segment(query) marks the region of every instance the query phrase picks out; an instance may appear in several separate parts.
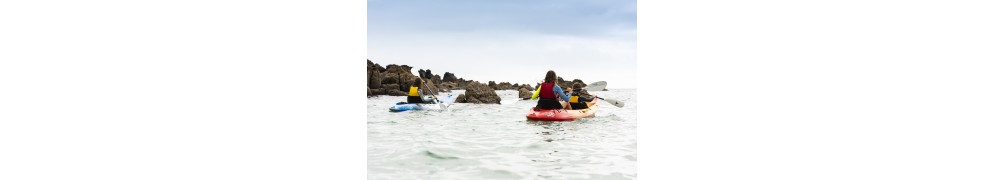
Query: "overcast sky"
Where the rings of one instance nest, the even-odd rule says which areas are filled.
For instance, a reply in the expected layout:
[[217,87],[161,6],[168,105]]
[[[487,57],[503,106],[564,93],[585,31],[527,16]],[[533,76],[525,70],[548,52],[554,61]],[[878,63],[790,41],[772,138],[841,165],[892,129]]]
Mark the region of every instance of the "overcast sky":
[[608,88],[636,88],[636,2],[632,0],[369,0],[367,5],[368,21],[368,58],[381,65],[394,64],[405,64],[416,67],[412,70],[432,69],[433,73],[442,75],[444,71],[453,73],[462,78],[486,82],[490,80],[525,84],[541,81],[548,70],[555,70],[558,75],[569,80],[579,78],[589,83],[603,80],[608,82]]

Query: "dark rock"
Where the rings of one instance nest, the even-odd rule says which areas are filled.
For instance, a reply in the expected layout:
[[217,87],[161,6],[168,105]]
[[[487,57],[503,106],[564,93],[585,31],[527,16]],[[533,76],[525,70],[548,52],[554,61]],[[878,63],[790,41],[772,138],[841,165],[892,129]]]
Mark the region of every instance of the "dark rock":
[[523,84],[525,85],[522,85],[518,88],[516,89],[526,89],[530,91],[535,91],[536,89],[536,87],[532,87],[528,84]]
[[515,89],[512,84],[511,84],[508,82],[504,82],[497,84],[495,87],[496,90],[515,90]]
[[440,92],[452,92],[450,87],[444,84],[438,84],[436,85]]
[[419,88],[423,89],[423,93],[424,95],[426,94],[439,95],[439,92],[443,91],[440,88],[434,84],[429,84],[429,82],[432,81],[427,79],[424,81],[427,83],[422,85],[424,86]]
[[466,99],[465,94],[462,94],[458,95],[455,99],[455,103],[467,103]]
[[500,104],[501,99],[492,88],[487,85],[476,82],[470,82],[465,89],[465,95],[463,101],[467,103],[486,104]]
[[435,85],[436,84],[440,84],[444,81],[442,81],[440,75],[434,75],[432,78],[432,79]]
[[399,90],[393,89],[389,90],[387,90],[387,95],[394,96],[406,96],[407,94],[408,93]]
[[382,89],[369,89],[369,91],[373,93],[373,96],[382,95],[386,95],[386,92]]
[[382,78],[380,75],[380,69],[379,71],[380,66],[367,59],[367,87],[372,89],[373,88],[379,88],[381,83]]
[[443,77],[442,81],[447,82],[456,82],[458,79],[455,75],[449,72],[445,72]]
[[522,88],[518,90],[518,97],[524,100],[529,100],[531,97],[533,93],[532,91],[527,89]]
[[[380,82],[380,84],[397,84],[400,82],[399,77],[398,75],[394,74],[384,74],[383,78]],[[382,85],[381,87],[383,87]]]
[[400,85],[398,84],[382,84],[382,88],[386,94],[390,95],[390,91],[393,90],[401,91],[400,89]]
[[370,89],[371,88],[367,88],[367,97],[372,97],[373,95]]
[[433,78],[433,74],[430,72],[432,71],[427,69],[423,72],[419,72],[423,74],[422,75],[421,77],[425,79],[431,79]]

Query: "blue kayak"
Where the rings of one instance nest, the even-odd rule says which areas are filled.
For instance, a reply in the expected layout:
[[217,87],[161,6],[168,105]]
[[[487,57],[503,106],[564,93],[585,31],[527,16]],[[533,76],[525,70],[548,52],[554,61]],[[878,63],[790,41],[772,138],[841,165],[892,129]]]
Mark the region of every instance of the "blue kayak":
[[[413,103],[399,102],[389,108],[389,112],[400,112],[414,110],[439,110],[443,109],[439,104],[421,104]],[[455,100],[455,96],[452,94],[442,97],[437,100],[444,105],[442,107],[448,107]]]

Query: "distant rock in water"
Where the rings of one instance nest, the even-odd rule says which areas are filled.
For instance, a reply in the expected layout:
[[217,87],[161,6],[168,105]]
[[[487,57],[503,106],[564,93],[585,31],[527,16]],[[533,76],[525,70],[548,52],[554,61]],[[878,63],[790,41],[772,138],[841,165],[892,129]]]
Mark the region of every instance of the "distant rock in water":
[[443,77],[442,81],[447,82],[456,82],[458,79],[455,75],[449,72],[445,72]]
[[467,84],[469,85],[465,88],[465,92],[464,96],[458,96],[455,102],[462,103],[488,104],[501,104],[501,98],[496,94],[495,90],[489,87],[488,85],[479,83],[480,82],[475,81]]
[[518,91],[518,97],[523,100],[529,100],[531,97],[533,93],[529,88],[520,88]]
[[515,89],[512,84],[511,84],[508,82],[503,82],[501,83],[500,83],[495,86],[494,85],[494,89],[499,90],[515,90]]

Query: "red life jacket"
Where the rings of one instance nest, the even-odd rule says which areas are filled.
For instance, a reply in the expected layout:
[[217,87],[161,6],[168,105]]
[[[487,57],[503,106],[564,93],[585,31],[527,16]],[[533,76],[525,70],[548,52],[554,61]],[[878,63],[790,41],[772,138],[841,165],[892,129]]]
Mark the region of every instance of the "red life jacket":
[[552,83],[542,83],[540,88],[539,97],[542,98],[553,99],[557,98],[553,89],[554,84]]

